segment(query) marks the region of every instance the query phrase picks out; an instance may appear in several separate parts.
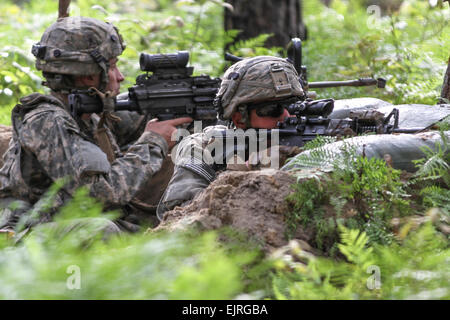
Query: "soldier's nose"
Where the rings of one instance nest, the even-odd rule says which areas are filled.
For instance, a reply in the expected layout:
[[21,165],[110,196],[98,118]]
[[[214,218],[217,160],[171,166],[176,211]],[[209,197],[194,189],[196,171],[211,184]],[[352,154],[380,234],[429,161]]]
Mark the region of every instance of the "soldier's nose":
[[125,80],[123,79],[125,79],[123,74],[117,69],[118,76],[117,78],[118,82],[121,82]]

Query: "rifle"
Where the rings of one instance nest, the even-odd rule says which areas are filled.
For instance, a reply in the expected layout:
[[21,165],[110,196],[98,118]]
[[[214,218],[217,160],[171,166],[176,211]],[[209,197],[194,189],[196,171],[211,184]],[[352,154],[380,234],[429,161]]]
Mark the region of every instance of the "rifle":
[[[299,80],[306,95],[308,95],[309,88],[325,88],[347,86],[373,86],[375,85],[379,88],[385,88],[386,84],[386,80],[382,78],[360,78],[355,80],[337,81],[330,81],[308,82],[307,77],[307,67],[302,64],[302,41],[298,38],[293,38],[290,43],[288,47],[288,58],[286,58],[287,61],[293,64],[299,76]],[[233,62],[237,62],[243,59],[243,58],[235,56],[229,53],[225,53],[225,60]],[[314,94],[310,92],[310,96],[314,96]]]
[[[174,54],[152,54],[140,53],[140,70],[146,72],[137,77],[135,85],[129,88],[126,99],[115,99],[115,111],[128,110],[150,115],[161,120],[167,120],[182,117],[190,117],[196,120],[202,120],[204,126],[216,124],[217,118],[217,109],[212,105],[221,82],[220,78],[212,78],[208,75],[192,76],[193,67],[187,67],[190,54],[186,51],[180,51]],[[103,111],[103,107],[100,98],[87,91],[75,91],[69,95],[69,106],[73,116],[77,117],[84,113],[99,113]]]
[[415,133],[423,130],[427,128],[399,128],[399,110],[395,108],[386,116],[382,113],[375,110],[355,111],[350,113],[349,118],[343,119],[331,119],[327,117],[333,111],[334,105],[334,100],[330,99],[314,100],[308,99],[306,100],[297,102],[288,106],[287,109],[290,114],[296,116],[287,118],[277,124],[281,145],[302,147],[305,143],[312,140],[318,136],[324,135],[329,136],[352,136],[371,133],[378,134],[407,133]]
[[[202,121],[204,126],[217,124],[217,110],[213,102],[221,83],[221,78],[212,78],[208,75],[192,76],[193,67],[187,67],[190,54],[186,51],[180,51],[173,54],[151,54],[141,53],[139,61],[141,71],[146,72],[137,77],[135,85],[129,88],[125,99],[115,99],[114,111],[128,110],[150,115],[161,120],[167,120],[187,116]],[[311,88],[315,88],[335,86],[354,86],[377,85],[384,88],[385,82],[381,77],[377,80],[369,78],[348,81],[320,82],[314,82],[308,83],[306,67],[302,65],[302,46],[300,38],[293,38],[288,52],[290,56],[286,59],[294,65],[299,74],[299,79],[305,91]],[[102,103],[99,97],[88,91],[74,91],[69,96],[69,106],[73,116],[77,117],[84,113],[99,113],[103,111]],[[227,53],[226,52],[224,59],[235,62],[243,59]]]
[[[277,124],[278,129],[275,129],[279,135],[279,141],[280,145],[301,147],[307,142],[312,140],[320,135],[335,136],[352,136],[367,133],[385,134],[396,133],[413,133],[426,129],[424,128],[417,128],[401,129],[398,127],[399,117],[399,110],[394,108],[388,116],[384,117],[384,114],[374,110],[358,112],[352,112],[349,118],[345,119],[331,119],[327,117],[334,109],[334,99],[313,100],[307,97],[309,88],[320,88],[344,86],[366,86],[377,85],[380,89],[385,87],[386,81],[382,78],[375,79],[371,78],[363,78],[355,80],[341,81],[307,82],[307,68],[302,63],[302,43],[300,39],[293,38],[288,48],[288,56],[287,61],[293,64],[299,76],[299,80],[305,92],[305,100],[301,100],[285,106],[290,115],[296,117],[290,117]],[[235,62],[240,61],[244,59],[225,52],[225,60]],[[221,136],[229,135],[226,139],[233,139],[233,133],[229,130]],[[270,137],[274,130],[267,130]],[[391,119],[395,120],[391,125]]]
[[285,107],[292,117],[288,117],[278,123],[276,129],[251,129],[256,130],[256,134],[252,136],[252,132],[245,132],[241,130],[223,130],[212,133],[214,138],[218,138],[223,145],[225,163],[227,159],[231,159],[234,154],[241,154],[247,160],[250,154],[249,150],[252,145],[259,150],[260,146],[269,146],[268,140],[272,140],[277,133],[279,146],[300,147],[319,136],[337,136],[346,137],[369,133],[380,134],[405,133],[416,133],[427,128],[399,128],[399,110],[395,108],[385,117],[384,114],[375,110],[355,111],[350,114],[349,118],[343,119],[332,119],[327,116],[332,113],[334,106],[334,99],[313,100],[307,99],[304,101],[300,101],[290,104]]
[[[308,99],[289,104],[285,107],[293,117],[287,117],[278,123],[276,129],[250,129],[245,131],[241,129],[213,130],[207,132],[209,140],[214,142],[207,146],[215,160],[214,166],[215,170],[222,170],[227,163],[234,163],[234,156],[244,160],[250,160],[251,153],[261,151],[275,145],[291,147],[302,147],[308,142],[320,136],[328,136],[349,137],[364,134],[416,133],[428,128],[399,128],[399,110],[395,108],[386,116],[382,113],[375,110],[368,110],[351,112],[349,118],[343,119],[332,119],[328,117],[334,109],[334,99],[313,100]],[[218,148],[224,151],[218,153]]]

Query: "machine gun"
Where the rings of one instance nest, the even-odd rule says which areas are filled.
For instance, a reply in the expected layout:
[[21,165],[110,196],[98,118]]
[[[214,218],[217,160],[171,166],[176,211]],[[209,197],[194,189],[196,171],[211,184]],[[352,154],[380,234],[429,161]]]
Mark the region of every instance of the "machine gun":
[[[217,109],[214,105],[214,99],[221,83],[221,78],[212,78],[208,75],[192,76],[193,67],[187,67],[190,54],[186,51],[180,51],[173,54],[152,54],[140,53],[140,70],[146,72],[137,77],[135,85],[129,88],[124,98],[114,101],[114,111],[128,110],[150,115],[161,120],[167,120],[187,116],[203,122],[203,126],[209,126],[217,123]],[[293,63],[299,75],[299,79],[305,91],[311,88],[318,88],[336,86],[352,86],[377,85],[383,88],[386,82],[382,79],[361,79],[348,81],[316,82],[308,83],[306,67],[302,65],[302,45],[300,39],[294,38],[291,43],[287,60]],[[74,91],[69,96],[69,106],[73,116],[77,117],[84,113],[99,113],[103,111],[103,105],[100,98],[87,91]],[[243,59],[227,53],[224,59],[235,62]]]
[[[309,89],[318,88],[325,88],[347,86],[373,86],[375,85],[379,88],[385,88],[386,84],[386,80],[382,78],[362,78],[354,80],[338,81],[330,81],[308,82],[307,77],[307,67],[302,64],[302,41],[298,38],[293,38],[288,47],[288,56],[287,61],[293,64],[299,76],[299,80],[307,96],[316,96],[312,92],[308,92]],[[225,60],[232,62],[237,62],[243,59],[243,58],[235,56],[229,53],[225,53]]]
[[347,86],[371,86],[375,85],[379,88],[385,88],[386,84],[386,80],[382,78],[362,78],[354,80],[338,81],[330,81],[308,82],[307,77],[307,67],[302,64],[302,41],[298,38],[293,38],[288,48],[288,56],[287,60],[293,64],[297,71],[299,75],[299,79],[305,91],[308,92],[309,89],[314,88],[325,88]]
[[302,147],[308,142],[320,136],[336,136],[347,137],[365,134],[415,133],[427,128],[399,128],[399,110],[395,108],[386,116],[382,113],[375,110],[368,110],[351,112],[349,118],[343,119],[332,119],[328,117],[332,112],[334,107],[334,99],[313,100],[308,99],[289,104],[285,107],[291,116],[277,123],[277,129],[250,129],[246,131],[230,129],[212,132],[216,145],[222,143],[223,156],[222,163],[226,163],[235,156],[239,154],[241,159],[248,160],[252,150],[260,150],[260,146],[266,147],[277,141],[279,145],[291,147]]
[[352,136],[370,133],[379,134],[406,133],[415,133],[426,128],[413,128],[403,129],[398,127],[399,119],[399,110],[395,108],[385,117],[384,114],[375,110],[355,111],[350,113],[349,118],[343,119],[332,119],[327,117],[334,109],[334,99],[312,100],[308,99],[306,100],[297,102],[288,106],[287,109],[290,114],[296,116],[287,118],[277,124],[278,128],[279,138],[280,145],[293,146],[301,147],[307,142],[312,140],[318,136]]
[[[221,82],[220,78],[212,78],[208,75],[192,76],[193,67],[187,67],[190,54],[186,51],[180,51],[174,54],[150,54],[140,53],[140,69],[145,72],[136,78],[136,84],[128,89],[125,99],[116,99],[114,111],[129,110],[149,115],[160,120],[167,120],[182,117],[190,117],[196,120],[202,120],[204,126],[215,124],[217,120],[217,109],[212,105]],[[103,107],[100,97],[84,92],[74,92],[69,95],[69,105],[72,115],[76,117],[84,113],[99,113],[103,111]]]

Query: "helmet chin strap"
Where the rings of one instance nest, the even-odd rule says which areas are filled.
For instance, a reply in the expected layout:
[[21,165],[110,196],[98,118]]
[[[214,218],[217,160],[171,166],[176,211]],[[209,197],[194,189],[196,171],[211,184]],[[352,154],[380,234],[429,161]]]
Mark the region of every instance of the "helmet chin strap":
[[100,91],[105,91],[106,87],[109,82],[108,69],[109,71],[109,61],[102,55],[98,49],[95,49],[90,52],[91,56],[98,65],[102,71],[101,73],[100,86]]
[[94,87],[89,88],[92,94],[96,95],[101,99],[103,106],[103,112],[102,112],[96,129],[94,133],[94,137],[102,151],[106,154],[109,162],[112,163],[116,157],[114,151],[113,143],[109,134],[107,130],[104,125],[109,121],[112,122],[120,122],[120,117],[113,115],[112,112],[114,112],[115,100],[113,96],[110,91],[104,93]]
[[242,116],[240,123],[245,124],[247,128],[249,128],[251,127],[250,120],[250,116],[248,110],[247,105],[243,104],[238,106],[238,112],[240,112]]

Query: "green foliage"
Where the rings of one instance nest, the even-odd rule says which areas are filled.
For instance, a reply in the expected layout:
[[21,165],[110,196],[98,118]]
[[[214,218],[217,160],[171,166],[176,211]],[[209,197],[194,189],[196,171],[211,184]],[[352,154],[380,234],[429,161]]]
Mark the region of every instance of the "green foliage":
[[279,56],[279,52],[283,49],[278,47],[273,47],[269,49],[264,47],[265,41],[273,35],[271,34],[262,34],[256,37],[246,40],[239,41],[231,46],[230,50],[232,54],[243,57],[249,57],[265,55]]
[[[441,130],[440,135],[443,143],[436,142],[434,150],[428,147],[421,148],[425,156],[424,158],[414,161],[418,169],[416,173],[414,182],[422,186],[420,193],[423,203],[427,207],[436,207],[442,209],[447,216],[450,214],[450,189],[450,151],[449,153],[450,142],[448,137],[445,132]],[[446,122],[443,127],[445,128]]]
[[[157,233],[128,235],[122,234],[114,236],[104,233],[104,227],[110,224],[103,213],[100,205],[87,196],[85,189],[80,189],[69,204],[62,209],[54,223],[44,224],[37,227],[16,246],[2,238],[0,244],[0,298],[5,299],[230,299],[246,291],[244,284],[249,277],[258,278],[268,269],[252,267],[258,254],[245,248],[245,244],[230,246],[218,242],[216,233],[204,233],[200,235],[191,233]],[[71,282],[74,266],[80,273],[80,289],[72,289],[67,284]]]
[[[113,236],[104,233],[118,213],[103,213],[101,204],[88,197],[86,188],[78,190],[71,201],[56,215],[54,223],[39,225],[17,245],[0,234],[0,299],[232,299],[249,292],[252,298],[306,299],[449,299],[449,259],[448,240],[428,222],[402,240],[395,237],[390,222],[391,218],[415,214],[437,206],[448,218],[449,206],[449,164],[448,141],[434,150],[424,149],[425,158],[417,162],[419,170],[413,181],[405,185],[398,171],[386,166],[383,161],[356,157],[351,147],[345,145],[342,158],[322,146],[335,139],[319,137],[305,145],[310,154],[295,161],[304,168],[326,167],[329,175],[316,174],[314,179],[300,181],[290,199],[293,210],[285,215],[288,225],[287,236],[291,238],[300,227],[313,231],[314,245],[331,258],[309,258],[308,263],[286,268],[287,264],[264,259],[254,244],[235,234],[227,235],[228,241],[218,241],[217,233],[156,233]],[[356,0],[333,0],[331,9],[324,7],[319,0],[304,0],[304,6],[309,38],[304,44],[304,64],[308,66],[309,81],[340,80],[370,76],[387,77],[388,85],[384,91],[370,87],[322,89],[317,93],[323,97],[343,98],[374,96],[395,103],[436,103],[450,51],[448,3],[435,7],[428,6],[428,1],[408,0],[400,10],[388,16],[377,17]],[[73,0],[71,15],[89,16],[112,22],[120,28],[128,47],[120,59],[119,68],[127,71],[123,89],[133,84],[137,74],[139,53],[165,53],[189,49],[196,74],[223,75],[223,48],[237,36],[239,30],[223,31],[223,12],[229,6],[222,0],[173,1],[169,0],[123,1]],[[44,29],[56,20],[57,1],[27,1],[17,5],[17,1],[5,0],[0,3],[0,123],[10,124],[10,111],[19,98],[34,91],[45,92],[29,48],[40,39]],[[270,35],[264,34],[252,39],[238,42],[229,48],[231,53],[245,57],[259,55],[286,55],[282,48],[264,48],[263,44]],[[53,186],[30,214],[33,220],[53,207],[53,200],[64,181]],[[81,273],[81,289],[69,290],[69,266],[78,266]],[[381,289],[369,289],[367,285],[373,282],[371,266],[377,266],[381,273]],[[279,265],[270,280],[268,269]],[[421,206],[407,195],[414,192]],[[16,231],[22,230],[26,220],[21,220]],[[440,130],[448,130],[448,122],[443,122]]]
[[448,2],[441,7],[431,7],[427,1],[405,1],[400,10],[385,16],[379,15],[376,8],[364,6],[360,1],[333,0],[329,9],[320,4],[320,0],[305,0],[304,5],[304,13],[309,37],[304,46],[304,64],[308,66],[309,81],[334,80],[342,80],[367,76],[383,77],[388,80],[386,90],[380,90],[372,87],[360,88],[337,88],[316,90],[321,97],[344,98],[366,96],[377,97],[397,104],[414,103],[435,104],[439,96],[450,50],[450,39],[447,35],[450,31]]
[[367,263],[369,260],[372,252],[372,248],[365,249],[369,239],[365,233],[362,233],[358,230],[350,230],[345,228],[344,226],[340,225],[339,227],[341,231],[341,241],[342,243],[338,245],[338,247],[342,254],[346,257],[348,261],[356,264]]
[[337,141],[337,137],[333,136],[318,136],[312,140],[307,142],[303,147],[304,150],[309,150],[322,147],[323,146],[327,144],[332,143]]
[[285,264],[278,264],[278,269],[273,276],[273,294],[276,299],[449,299],[450,295],[448,274],[450,270],[448,262],[450,255],[447,242],[436,232],[431,223],[427,223],[416,232],[411,234],[401,244],[393,243],[388,246],[373,245],[369,247],[369,237],[363,232],[340,227],[341,241],[338,246],[341,254],[345,255],[346,261],[338,261],[328,258],[310,258],[306,267],[287,270]]
[[[324,194],[322,185],[316,179],[311,179],[295,185],[295,192],[288,196],[287,200],[293,204],[293,208],[291,212],[287,213],[286,217],[287,231],[286,237],[291,238],[293,235],[299,222],[303,225],[309,225],[314,222],[319,223],[323,220],[323,211],[320,210],[319,206],[323,201]],[[316,238],[317,242],[321,242],[321,237]]]
[[448,215],[450,215],[450,190],[434,185],[430,185],[432,186],[425,187],[419,192],[423,197],[423,202],[425,206],[430,207],[436,207],[442,209]]
[[450,188],[450,154],[449,149],[450,145],[449,138],[443,131],[440,131],[440,135],[442,140],[442,144],[438,141],[436,142],[434,150],[426,146],[420,150],[425,154],[425,158],[414,161],[418,169],[415,176],[421,180],[431,180],[442,179],[446,186]]
[[400,179],[401,172],[390,167],[381,159],[374,158],[356,157],[354,148],[342,143],[343,152],[339,156],[325,148],[311,149],[310,154],[296,158],[296,163],[309,167],[314,163],[320,163],[319,167],[333,165],[332,171],[328,177],[324,175],[317,179],[301,180],[295,185],[295,192],[287,198],[292,204],[292,211],[286,214],[289,228],[288,236],[294,234],[297,224],[315,231],[315,245],[319,248],[333,254],[335,242],[337,241],[337,224],[343,224],[363,230],[368,234],[371,243],[390,243],[393,239],[393,234],[388,222],[394,217],[410,214],[408,196],[403,183]]
[[[439,94],[450,48],[450,41],[447,35],[450,31],[448,3],[438,7],[430,7],[426,1],[412,0],[390,16],[378,16],[362,5],[360,1],[333,0],[331,9],[324,7],[320,0],[303,0],[305,17],[309,38],[304,44],[304,64],[308,66],[309,81],[340,80],[370,76],[381,76],[388,79],[387,90],[380,90],[372,87],[321,89],[318,93],[322,97],[345,98],[365,96],[377,97],[396,103],[423,103],[434,104]],[[239,30],[223,31],[223,10],[229,10],[229,5],[221,0],[174,1],[161,0],[133,1],[79,0],[71,3],[71,15],[89,16],[112,22],[119,27],[127,43],[127,49],[120,58],[119,67],[127,72],[123,88],[131,86],[139,73],[138,60],[140,52],[155,53],[166,53],[181,50],[190,50],[192,63],[197,74],[206,73],[216,76],[222,75],[224,69],[223,48],[237,36]],[[57,10],[57,1],[43,1],[32,0],[16,5],[17,1],[5,0],[0,3],[0,30],[2,49],[0,53],[0,123],[10,124],[10,111],[19,98],[34,91],[45,92],[46,88],[41,85],[40,75],[35,69],[30,47],[39,40],[45,28],[56,20]],[[238,42],[229,48],[231,53],[246,57],[258,55],[285,55],[284,48],[264,48],[263,44],[270,34],[263,34],[255,38]]]

